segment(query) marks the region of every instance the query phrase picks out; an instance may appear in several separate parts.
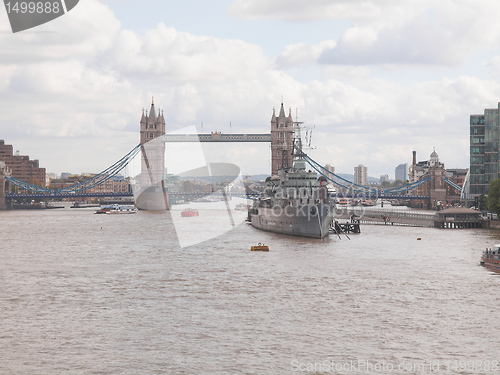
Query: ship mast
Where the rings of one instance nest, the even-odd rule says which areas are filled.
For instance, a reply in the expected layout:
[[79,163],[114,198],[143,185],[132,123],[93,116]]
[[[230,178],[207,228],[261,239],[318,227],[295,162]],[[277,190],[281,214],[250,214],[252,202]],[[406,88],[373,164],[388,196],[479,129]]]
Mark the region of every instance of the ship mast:
[[294,169],[299,170],[305,170],[305,165],[304,154],[302,149],[301,126],[303,122],[296,121],[294,124],[294,134],[293,157],[293,165]]

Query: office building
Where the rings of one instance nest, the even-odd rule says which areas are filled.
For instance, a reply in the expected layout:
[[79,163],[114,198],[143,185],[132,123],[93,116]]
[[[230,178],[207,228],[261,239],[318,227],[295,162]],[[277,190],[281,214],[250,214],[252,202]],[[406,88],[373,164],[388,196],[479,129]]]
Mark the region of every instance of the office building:
[[[332,173],[333,175],[335,172],[335,167],[329,164],[326,164],[325,167],[325,169]],[[330,176],[328,177],[332,177],[334,176]]]
[[395,180],[407,181],[408,179],[408,164],[406,163],[402,164],[400,164],[396,167],[395,172]]
[[366,167],[361,164],[356,167],[354,167],[354,183],[360,185],[366,186],[367,184],[367,167]]
[[490,182],[499,178],[499,160],[498,155],[499,151],[500,131],[500,102],[497,109],[485,109],[483,115],[470,115],[470,198],[476,200],[481,195],[487,195]]

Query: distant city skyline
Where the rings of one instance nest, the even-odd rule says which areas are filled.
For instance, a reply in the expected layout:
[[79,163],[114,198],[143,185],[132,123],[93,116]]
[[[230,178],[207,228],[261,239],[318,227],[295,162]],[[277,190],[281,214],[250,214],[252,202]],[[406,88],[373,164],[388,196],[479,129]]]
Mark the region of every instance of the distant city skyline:
[[[359,163],[365,164],[373,176],[388,174],[393,177],[394,163],[410,163],[411,149],[428,156],[435,146],[443,162],[450,168],[467,168],[469,164],[469,115],[480,114],[500,100],[500,26],[496,20],[500,4],[486,0],[442,1],[438,3],[428,0],[401,2],[396,0],[359,2],[342,0],[332,3],[319,0],[291,4],[276,0],[237,0],[176,2],[152,0],[146,4],[130,0],[85,0],[65,16],[25,32],[12,34],[5,9],[0,11],[0,117],[0,137],[53,173],[102,171],[132,149],[139,141],[140,110],[149,106],[152,95],[164,113],[167,132],[194,125],[206,131],[258,133],[268,130],[272,109],[279,108],[283,97],[285,109],[309,125],[313,133],[311,157],[321,163],[334,165],[339,173],[348,172]],[[270,151],[267,145],[252,145],[247,147],[229,146],[210,151],[213,161],[229,160],[240,167],[243,174],[261,174],[270,170]]]

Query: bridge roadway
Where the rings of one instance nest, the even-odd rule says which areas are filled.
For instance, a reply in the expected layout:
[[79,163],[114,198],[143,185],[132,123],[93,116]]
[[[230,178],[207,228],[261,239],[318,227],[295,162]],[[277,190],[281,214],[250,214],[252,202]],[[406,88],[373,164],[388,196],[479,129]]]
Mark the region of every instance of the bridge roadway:
[[[6,200],[27,199],[35,200],[50,199],[55,200],[67,198],[102,198],[125,197],[132,197],[134,196],[132,192],[115,193],[76,193],[69,192],[65,193],[61,193],[47,194],[42,193],[30,194],[8,194],[5,196]],[[181,200],[191,200],[208,196],[215,193],[169,193],[169,198],[174,202]]]
[[52,199],[75,198],[87,198],[92,197],[96,198],[113,197],[129,197],[133,196],[133,192],[119,193],[80,193],[69,192],[65,193],[59,193],[49,194],[45,193],[27,194],[6,194],[5,198],[8,200],[19,199]]
[[216,133],[190,134],[181,134],[169,133],[161,136],[162,142],[174,142],[172,143],[181,142],[271,142],[271,133],[257,134],[229,134],[214,132]]

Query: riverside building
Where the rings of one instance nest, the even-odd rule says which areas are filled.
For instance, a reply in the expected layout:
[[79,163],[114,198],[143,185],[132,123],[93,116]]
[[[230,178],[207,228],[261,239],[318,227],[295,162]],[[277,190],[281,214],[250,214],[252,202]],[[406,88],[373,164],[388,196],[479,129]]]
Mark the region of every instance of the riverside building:
[[39,160],[30,160],[29,156],[21,155],[13,153],[13,146],[5,144],[4,140],[0,140],[0,161],[3,161],[10,171],[12,176],[13,177],[28,183],[40,186],[45,186],[46,180],[46,172],[45,168],[39,168]]
[[499,159],[498,155],[499,151],[500,133],[500,103],[498,103],[498,107],[494,109],[485,109],[483,115],[470,115],[470,198],[477,201],[479,196],[483,195],[487,195],[490,182],[499,178]]

